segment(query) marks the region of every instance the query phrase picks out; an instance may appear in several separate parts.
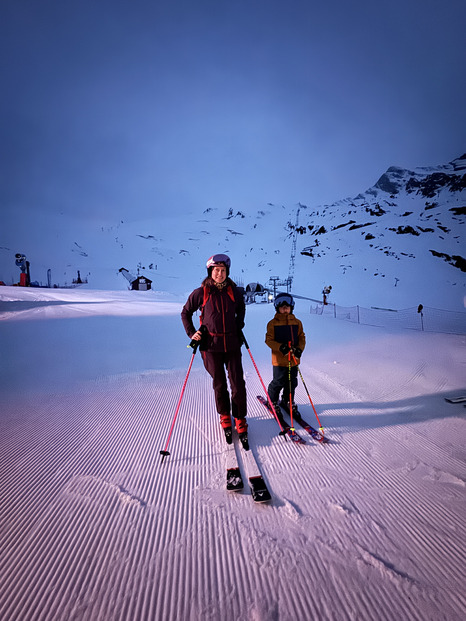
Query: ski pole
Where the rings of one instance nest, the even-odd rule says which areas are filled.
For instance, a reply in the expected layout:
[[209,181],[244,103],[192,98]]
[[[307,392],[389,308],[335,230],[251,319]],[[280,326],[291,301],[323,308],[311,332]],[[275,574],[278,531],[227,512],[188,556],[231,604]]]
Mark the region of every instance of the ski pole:
[[321,432],[323,436],[324,434],[324,430],[322,426],[318,416],[314,405],[306,385],[302,374],[300,370],[299,364],[296,358],[293,353],[293,356],[294,360],[298,367],[298,371],[303,385],[312,407],[317,420],[319,425],[319,429]]
[[[293,422],[292,394],[292,390],[291,367],[291,340],[288,344],[289,349],[288,354],[288,370],[289,392],[289,402],[290,414],[291,426],[290,428],[293,435],[295,435],[295,430]],[[293,357],[294,359],[294,354]]]
[[281,430],[279,435],[284,435],[286,440],[285,432],[286,433],[282,425],[276,412],[273,404],[268,394],[268,392],[265,386],[257,366],[251,352],[246,338],[242,332],[242,334],[245,346],[249,354],[254,367],[258,375],[260,381],[268,400],[270,406],[276,420]]
[[162,456],[162,464],[165,458],[171,454],[167,450],[174,427],[181,403],[186,386],[193,362],[197,349],[199,345],[199,341],[192,340],[188,346],[193,348],[193,351],[188,369],[182,388],[178,403],[175,412],[171,426],[166,443],[164,449],[159,452]]

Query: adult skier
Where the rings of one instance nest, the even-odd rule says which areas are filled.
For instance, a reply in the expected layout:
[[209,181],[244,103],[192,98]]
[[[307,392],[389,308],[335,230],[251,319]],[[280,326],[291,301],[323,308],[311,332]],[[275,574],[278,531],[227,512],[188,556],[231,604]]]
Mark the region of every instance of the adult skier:
[[[245,309],[243,294],[229,277],[231,262],[226,254],[215,254],[206,261],[207,276],[199,287],[190,294],[181,312],[182,323],[189,338],[200,342],[199,347],[205,368],[212,378],[217,412],[228,444],[232,444],[232,414],[235,421],[237,432],[244,448],[248,449],[247,423],[246,419],[247,411],[246,390],[243,372],[241,349],[243,341],[242,329],[244,325]],[[200,328],[196,329],[193,322],[193,314],[200,309]],[[228,388],[225,370],[227,370],[231,393],[231,402]]]

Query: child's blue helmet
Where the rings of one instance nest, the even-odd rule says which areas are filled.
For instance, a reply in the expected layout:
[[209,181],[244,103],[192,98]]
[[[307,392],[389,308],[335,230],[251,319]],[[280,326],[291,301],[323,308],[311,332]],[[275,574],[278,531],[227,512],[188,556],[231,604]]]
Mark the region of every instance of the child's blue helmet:
[[285,305],[290,306],[292,311],[293,311],[295,305],[294,300],[291,294],[285,293],[279,293],[276,297],[274,303],[275,309],[278,311],[279,306]]

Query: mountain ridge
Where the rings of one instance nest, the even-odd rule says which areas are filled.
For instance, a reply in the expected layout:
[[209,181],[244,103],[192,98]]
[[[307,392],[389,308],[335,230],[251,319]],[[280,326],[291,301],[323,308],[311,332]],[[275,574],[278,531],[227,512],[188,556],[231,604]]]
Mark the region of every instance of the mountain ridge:
[[31,262],[31,280],[45,284],[47,268],[52,269],[52,282],[69,285],[78,272],[94,289],[123,289],[129,284],[118,272],[122,267],[151,279],[154,288],[183,296],[203,279],[206,258],[217,252],[226,252],[232,257],[232,275],[241,285],[256,281],[268,287],[271,277],[283,283],[292,278],[291,291],[312,298],[319,297],[324,287],[332,285],[332,300],[343,305],[374,305],[404,308],[422,304],[459,311],[464,308],[465,280],[465,260],[462,253],[466,213],[466,154],[446,164],[412,169],[390,166],[369,189],[353,198],[345,198],[331,204],[311,207],[301,202],[286,206],[268,202],[262,205],[220,206],[212,204],[199,211],[184,209],[178,212],[168,212],[145,221],[116,218],[114,223],[95,226],[63,215],[42,217],[36,228],[27,230],[6,229],[0,239],[0,277],[7,285],[19,281],[19,270],[14,268],[14,252],[25,252]]

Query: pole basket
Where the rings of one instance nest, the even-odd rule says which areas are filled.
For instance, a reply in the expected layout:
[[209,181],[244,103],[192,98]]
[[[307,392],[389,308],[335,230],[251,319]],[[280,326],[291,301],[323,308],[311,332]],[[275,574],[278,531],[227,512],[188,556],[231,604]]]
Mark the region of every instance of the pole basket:
[[170,452],[165,450],[161,450],[160,453],[162,456],[161,462],[162,464],[165,458],[166,457],[170,455]]

